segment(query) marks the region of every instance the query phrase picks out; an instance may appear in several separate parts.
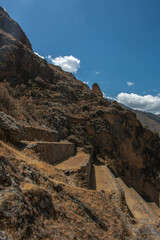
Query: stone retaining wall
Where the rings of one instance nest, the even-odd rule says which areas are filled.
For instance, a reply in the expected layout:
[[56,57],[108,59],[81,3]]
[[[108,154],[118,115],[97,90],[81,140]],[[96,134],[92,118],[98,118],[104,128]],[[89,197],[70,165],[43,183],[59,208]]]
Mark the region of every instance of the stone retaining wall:
[[56,162],[64,160],[69,157],[73,155],[74,155],[75,151],[75,147],[73,143],[65,142],[37,142],[28,145],[28,148],[33,149],[38,155],[40,159],[50,164],[54,164]]
[[37,140],[38,141],[42,141],[53,142],[58,141],[59,135],[58,137],[58,132],[48,128],[44,129],[42,128],[38,128],[30,126],[23,126],[24,138],[24,140],[29,141]]

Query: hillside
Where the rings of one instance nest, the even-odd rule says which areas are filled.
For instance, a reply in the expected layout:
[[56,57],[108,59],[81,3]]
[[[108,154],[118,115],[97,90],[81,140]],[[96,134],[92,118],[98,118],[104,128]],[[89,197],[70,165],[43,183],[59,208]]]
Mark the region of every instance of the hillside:
[[0,147],[1,151],[0,162],[0,233],[4,239],[107,239],[160,239],[159,220],[160,162],[160,139],[158,135],[143,127],[134,113],[127,109],[122,108],[116,101],[112,103],[103,98],[99,88],[96,83],[91,91],[88,86],[75,78],[71,73],[64,72],[61,68],[48,63],[33,52],[31,44],[19,25],[0,7],[0,140]]
[[137,118],[142,124],[143,125],[147,127],[151,130],[158,133],[160,136],[160,119],[159,115],[152,114],[152,113],[137,111],[135,111]]
[[159,134],[160,136],[160,115],[158,115],[148,112],[146,112],[138,110],[134,110],[120,103],[119,103],[123,108],[128,109],[134,112],[135,113],[137,118],[141,123],[144,127],[146,127],[152,131]]

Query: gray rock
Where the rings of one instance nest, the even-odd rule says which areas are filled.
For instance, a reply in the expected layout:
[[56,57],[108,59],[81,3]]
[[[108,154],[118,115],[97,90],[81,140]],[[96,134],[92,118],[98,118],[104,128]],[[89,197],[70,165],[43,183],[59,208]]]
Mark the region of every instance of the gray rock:
[[17,143],[21,141],[23,136],[23,132],[20,126],[15,120],[15,119],[1,111],[0,114],[0,137],[1,139],[10,141],[14,143]]

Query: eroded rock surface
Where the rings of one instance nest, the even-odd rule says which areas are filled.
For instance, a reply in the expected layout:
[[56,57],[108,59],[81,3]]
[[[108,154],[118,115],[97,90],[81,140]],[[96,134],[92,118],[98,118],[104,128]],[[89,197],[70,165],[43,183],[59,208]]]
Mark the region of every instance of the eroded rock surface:
[[8,140],[12,142],[17,143],[21,141],[23,137],[23,132],[20,126],[15,120],[15,119],[8,115],[3,112],[0,112],[0,135],[1,139],[6,140]]
[[33,141],[35,140],[39,141],[54,142],[58,141],[59,137],[58,132],[54,130],[48,128],[44,128],[29,126],[22,126],[22,128],[24,133],[24,137],[23,135],[24,140],[29,141]]

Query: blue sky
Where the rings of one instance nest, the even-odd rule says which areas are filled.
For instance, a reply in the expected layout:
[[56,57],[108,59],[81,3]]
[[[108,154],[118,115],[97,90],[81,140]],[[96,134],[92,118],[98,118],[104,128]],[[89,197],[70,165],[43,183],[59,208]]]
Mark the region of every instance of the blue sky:
[[47,60],[60,65],[69,71],[73,71],[77,78],[87,83],[91,87],[94,82],[98,83],[105,95],[114,98],[123,103],[131,107],[153,112],[160,113],[160,18],[160,0],[49,0],[45,1],[39,0],[0,0],[0,5],[4,7],[13,19],[17,21],[25,32],[30,40],[34,51],[45,57],[50,56]]

